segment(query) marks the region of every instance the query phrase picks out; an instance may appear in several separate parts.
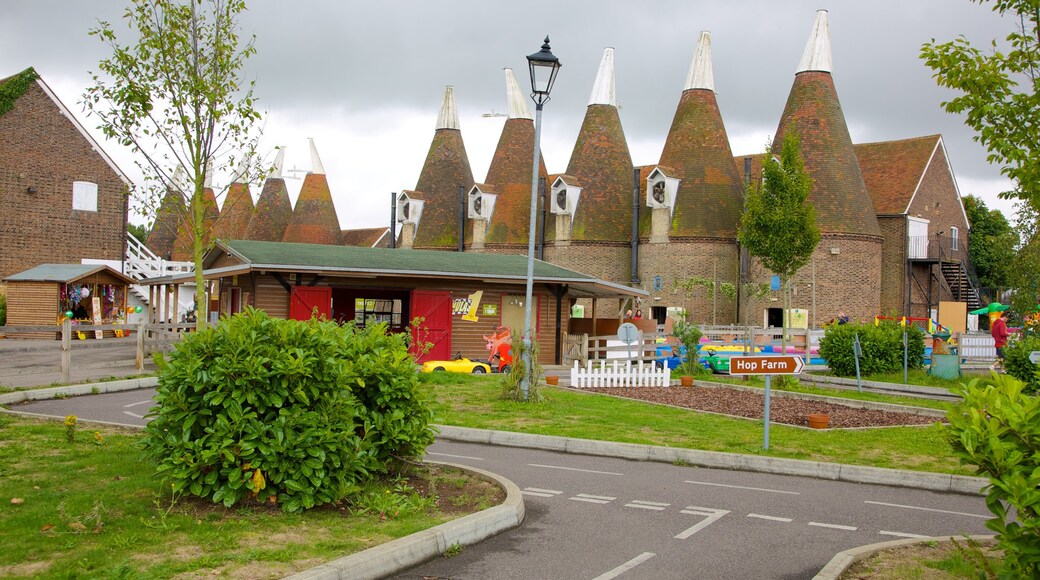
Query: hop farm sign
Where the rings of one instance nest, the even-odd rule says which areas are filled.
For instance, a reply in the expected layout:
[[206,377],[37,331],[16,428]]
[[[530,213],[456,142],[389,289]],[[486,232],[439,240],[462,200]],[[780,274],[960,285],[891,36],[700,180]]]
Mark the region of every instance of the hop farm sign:
[[730,374],[755,375],[799,374],[804,367],[804,360],[799,356],[759,356],[755,357],[745,356],[730,357]]

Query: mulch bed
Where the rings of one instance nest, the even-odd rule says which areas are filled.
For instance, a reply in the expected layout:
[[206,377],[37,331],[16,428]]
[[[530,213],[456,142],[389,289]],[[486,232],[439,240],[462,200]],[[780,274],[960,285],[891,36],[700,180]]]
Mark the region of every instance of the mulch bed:
[[[689,388],[679,387],[606,387],[584,388],[580,390],[670,405],[684,408],[762,420],[764,410],[764,393],[720,387],[698,387]],[[931,424],[944,419],[914,414],[855,408],[836,404],[779,396],[774,392],[770,399],[770,422],[801,426],[807,426],[807,416],[812,413],[823,413],[829,415],[831,428],[881,427]]]

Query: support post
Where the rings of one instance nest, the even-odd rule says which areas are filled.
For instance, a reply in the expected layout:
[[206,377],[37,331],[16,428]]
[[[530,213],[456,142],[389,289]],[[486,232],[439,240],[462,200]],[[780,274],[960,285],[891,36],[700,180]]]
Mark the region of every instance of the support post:
[[63,384],[68,384],[70,381],[71,357],[71,328],[72,324],[70,319],[65,318],[62,323],[61,344],[61,360],[60,362],[61,380]]
[[147,330],[147,323],[143,322],[138,324],[136,340],[135,359],[135,368],[139,373],[143,371],[145,352],[145,333]]

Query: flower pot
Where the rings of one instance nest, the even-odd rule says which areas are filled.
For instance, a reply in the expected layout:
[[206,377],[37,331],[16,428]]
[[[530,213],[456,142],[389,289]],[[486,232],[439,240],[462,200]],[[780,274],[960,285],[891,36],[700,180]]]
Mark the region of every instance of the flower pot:
[[550,385],[558,385],[559,379],[559,377],[554,375],[546,375],[545,378],[547,384]]
[[680,378],[681,386],[686,387],[692,387],[694,378],[693,376],[681,376]]
[[821,413],[808,414],[807,420],[809,427],[815,429],[825,429],[829,428],[829,416]]

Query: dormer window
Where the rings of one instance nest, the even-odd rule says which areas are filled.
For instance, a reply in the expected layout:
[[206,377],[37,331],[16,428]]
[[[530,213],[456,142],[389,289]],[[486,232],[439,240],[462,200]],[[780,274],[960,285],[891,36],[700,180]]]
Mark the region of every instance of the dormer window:
[[411,224],[417,227],[422,216],[423,208],[425,202],[415,196],[415,192],[410,192],[414,195],[408,195],[409,192],[403,192],[397,197],[397,221],[400,223]]
[[583,188],[578,186],[575,179],[570,176],[558,176],[551,186],[551,213],[559,215],[569,215],[573,217]]
[[654,168],[647,177],[647,189],[646,206],[653,208],[668,208],[674,212],[676,193],[681,179],[669,176],[659,168]]
[[497,196],[490,187],[484,184],[476,184],[470,191],[468,197],[468,210],[467,214],[469,219],[479,219],[490,221],[493,214]]

